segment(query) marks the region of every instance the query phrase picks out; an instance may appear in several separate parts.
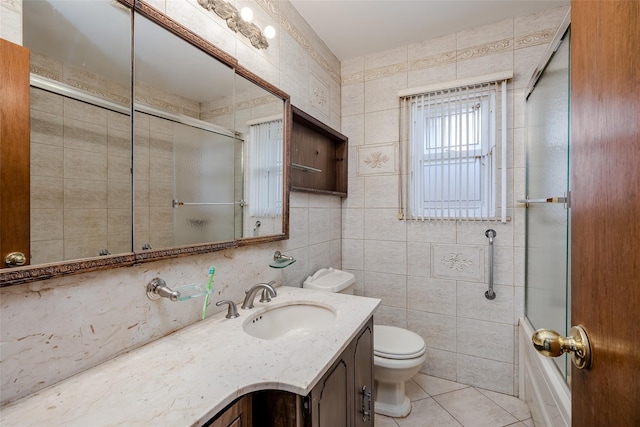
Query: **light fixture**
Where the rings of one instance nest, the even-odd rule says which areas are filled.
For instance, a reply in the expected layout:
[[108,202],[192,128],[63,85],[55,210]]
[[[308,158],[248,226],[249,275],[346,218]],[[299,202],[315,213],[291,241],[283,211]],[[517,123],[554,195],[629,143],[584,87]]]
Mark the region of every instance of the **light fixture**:
[[254,14],[252,10],[248,7],[243,7],[240,12],[240,16],[243,20],[247,22],[251,22],[253,20]]
[[270,25],[267,25],[264,29],[264,33],[267,38],[269,39],[273,39],[275,37],[276,33],[276,31],[274,27]]
[[267,38],[271,39],[275,36],[276,32],[274,28],[270,25],[265,28],[265,34],[263,34],[260,28],[256,25],[250,22],[253,18],[253,12],[250,8],[244,7],[239,13],[237,8],[231,4],[223,0],[198,0],[198,3],[207,10],[211,10],[227,22],[228,27],[235,32],[239,32],[249,39],[252,45],[258,49],[266,49],[269,45]]

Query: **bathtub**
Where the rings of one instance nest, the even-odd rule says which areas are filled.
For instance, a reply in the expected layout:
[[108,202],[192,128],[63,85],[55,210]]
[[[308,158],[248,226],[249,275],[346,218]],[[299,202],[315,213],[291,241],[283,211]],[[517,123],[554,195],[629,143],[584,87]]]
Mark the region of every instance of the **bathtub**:
[[564,379],[551,359],[541,356],[533,347],[531,343],[531,337],[534,331],[527,318],[521,318],[519,324],[519,382],[520,398],[528,404],[536,427],[571,427],[571,393]]

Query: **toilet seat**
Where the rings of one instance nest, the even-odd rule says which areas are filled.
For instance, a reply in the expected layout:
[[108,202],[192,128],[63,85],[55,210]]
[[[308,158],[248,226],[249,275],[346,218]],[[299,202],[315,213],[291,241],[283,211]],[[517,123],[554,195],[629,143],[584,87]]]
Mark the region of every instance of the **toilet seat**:
[[382,325],[375,325],[373,329],[374,333],[374,355],[383,358],[388,359],[401,360],[414,359],[422,356],[426,350],[426,346],[423,339],[417,334],[411,331],[405,329],[392,326]]

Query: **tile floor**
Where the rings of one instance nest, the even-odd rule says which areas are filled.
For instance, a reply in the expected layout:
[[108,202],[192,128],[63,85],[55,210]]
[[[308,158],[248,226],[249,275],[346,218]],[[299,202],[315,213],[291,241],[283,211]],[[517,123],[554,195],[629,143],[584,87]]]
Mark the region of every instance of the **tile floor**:
[[375,419],[375,427],[446,427],[450,426],[479,427],[535,427],[527,404],[515,397],[470,386],[422,374],[418,374],[406,383],[406,392],[412,403],[412,411],[406,418],[392,418],[376,414]]

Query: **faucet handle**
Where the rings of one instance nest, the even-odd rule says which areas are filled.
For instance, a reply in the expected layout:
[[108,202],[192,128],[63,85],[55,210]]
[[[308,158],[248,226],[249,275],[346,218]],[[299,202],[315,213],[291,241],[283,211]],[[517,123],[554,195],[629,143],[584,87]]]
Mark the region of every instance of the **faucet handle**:
[[[272,290],[268,288],[264,288],[261,295],[261,299],[259,301],[263,303],[265,302],[269,302],[271,301],[271,297],[277,297],[277,292],[274,288],[272,292]],[[267,283],[270,287],[273,287],[276,283],[275,279],[274,280]]]
[[216,302],[215,306],[220,306],[226,304],[228,304],[228,311],[226,316],[224,316],[228,319],[233,318],[235,318],[239,316],[235,302],[228,300],[223,300]]
[[270,302],[271,300],[271,299],[269,295],[269,290],[265,288],[262,292],[260,301],[261,303]]

